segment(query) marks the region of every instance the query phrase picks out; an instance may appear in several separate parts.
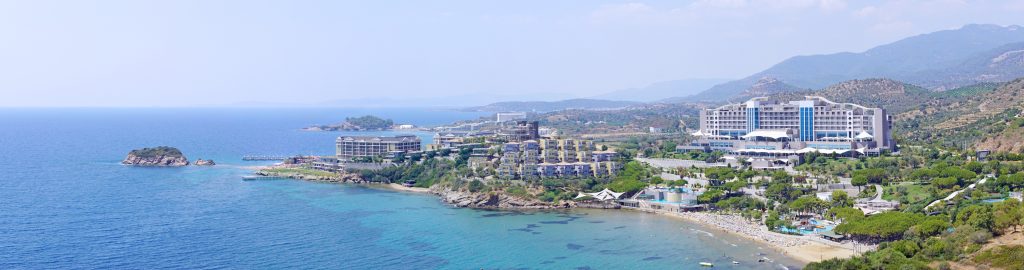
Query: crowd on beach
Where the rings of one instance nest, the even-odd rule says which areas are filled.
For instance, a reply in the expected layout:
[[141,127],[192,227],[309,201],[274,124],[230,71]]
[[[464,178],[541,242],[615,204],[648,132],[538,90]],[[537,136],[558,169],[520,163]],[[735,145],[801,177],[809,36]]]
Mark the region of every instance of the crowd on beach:
[[760,224],[757,224],[744,217],[733,215],[716,214],[704,212],[680,212],[675,214],[685,218],[706,224],[719,229],[736,233],[746,237],[758,239],[780,247],[790,247],[808,244],[808,240],[803,237],[772,232],[768,231],[766,227]]
[[852,241],[836,242],[809,235],[805,236],[792,235],[774,232],[771,231],[765,226],[742,216],[729,214],[706,212],[678,212],[648,209],[631,208],[638,210],[649,212],[653,212],[676,216],[695,222],[703,224],[744,237],[767,243],[775,247],[786,250],[790,250],[797,247],[818,246],[822,245],[850,251],[852,253],[858,253],[876,249],[877,245],[872,245],[857,243]]

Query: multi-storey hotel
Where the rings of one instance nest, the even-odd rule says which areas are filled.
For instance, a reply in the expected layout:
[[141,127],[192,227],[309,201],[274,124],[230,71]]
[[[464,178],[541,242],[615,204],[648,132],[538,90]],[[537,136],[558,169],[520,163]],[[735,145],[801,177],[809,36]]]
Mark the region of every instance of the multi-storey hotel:
[[763,97],[755,98],[743,103],[726,105],[712,109],[705,109],[700,112],[699,130],[691,134],[698,138],[689,145],[678,147],[682,150],[722,151],[745,156],[788,157],[811,152],[815,152],[853,156],[864,154],[877,154],[882,150],[894,150],[895,144],[891,136],[891,119],[882,108],[869,108],[855,104],[833,102],[821,97],[809,96],[803,100],[784,102]]
[[593,142],[588,140],[564,139],[543,139],[539,141],[531,140],[520,142],[512,142],[503,144],[501,148],[501,155],[497,171],[498,176],[504,178],[518,178],[522,179],[556,177],[597,177],[613,175],[616,169],[616,164],[611,160],[615,152],[603,151],[597,151]]
[[348,136],[338,137],[336,141],[336,154],[339,159],[343,159],[357,157],[391,157],[398,153],[421,151],[421,139],[413,135],[403,135],[399,136],[382,136],[378,137],[368,136]]

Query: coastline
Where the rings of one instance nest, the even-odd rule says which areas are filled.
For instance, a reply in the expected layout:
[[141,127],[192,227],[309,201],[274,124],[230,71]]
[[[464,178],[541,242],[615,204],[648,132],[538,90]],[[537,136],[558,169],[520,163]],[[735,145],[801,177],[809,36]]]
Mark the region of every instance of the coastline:
[[741,217],[732,215],[701,212],[689,212],[679,213],[631,208],[624,209],[647,213],[658,214],[680,219],[691,222],[700,224],[721,232],[727,233],[764,244],[787,256],[802,262],[808,263],[837,258],[847,258],[861,254],[855,250],[867,250],[872,248],[865,246],[860,248],[846,243],[836,243],[821,239],[805,236],[799,236],[783,234],[772,232],[762,225],[747,221]]
[[385,188],[397,191],[416,193],[430,194],[431,190],[427,188],[417,187],[406,187],[406,186],[394,183],[389,183],[391,184],[380,184]]
[[[648,213],[659,214],[699,224],[721,232],[727,233],[761,243],[791,258],[804,263],[815,262],[835,258],[848,258],[860,254],[859,250],[864,251],[875,247],[848,243],[838,243],[814,237],[790,235],[772,232],[762,225],[751,222],[739,216],[704,212],[684,212],[680,213],[654,210],[623,207],[622,209]],[[325,179],[321,177],[306,177],[296,174],[278,174],[277,176],[305,181],[356,184],[398,192],[403,192],[434,195],[443,203],[457,207],[508,210],[520,210],[567,209],[576,208],[580,206],[556,207],[539,207],[518,203],[512,204],[508,203],[482,206],[464,202],[459,200],[478,201],[491,201],[480,198],[480,194],[474,194],[463,192],[439,192],[429,188],[409,187],[394,183],[374,183],[338,177],[341,179]]]

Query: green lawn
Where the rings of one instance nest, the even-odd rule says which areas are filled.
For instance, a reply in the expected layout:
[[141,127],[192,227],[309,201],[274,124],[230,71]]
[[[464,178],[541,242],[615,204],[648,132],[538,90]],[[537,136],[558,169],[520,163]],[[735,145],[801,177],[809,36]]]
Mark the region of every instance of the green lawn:
[[929,185],[911,184],[905,184],[901,185],[889,186],[884,187],[883,199],[888,200],[905,201],[902,199],[906,197],[906,201],[910,203],[917,203],[931,198],[930,194],[928,190]]

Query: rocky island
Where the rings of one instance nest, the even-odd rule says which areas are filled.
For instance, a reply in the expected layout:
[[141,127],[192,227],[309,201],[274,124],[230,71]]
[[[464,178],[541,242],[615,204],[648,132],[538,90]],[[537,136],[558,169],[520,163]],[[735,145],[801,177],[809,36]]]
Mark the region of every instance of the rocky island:
[[173,147],[163,146],[158,147],[137,149],[130,151],[125,159],[121,163],[125,165],[138,166],[161,167],[175,167],[186,166],[190,164],[188,160],[179,149]]
[[365,115],[367,116],[355,117],[347,117],[344,122],[327,125],[316,125],[304,128],[303,131],[359,131],[382,130],[390,129],[395,123],[390,119],[385,119],[371,115]]
[[194,164],[196,166],[212,166],[217,164],[212,160],[208,159],[205,160],[201,158],[197,160],[196,160]]

